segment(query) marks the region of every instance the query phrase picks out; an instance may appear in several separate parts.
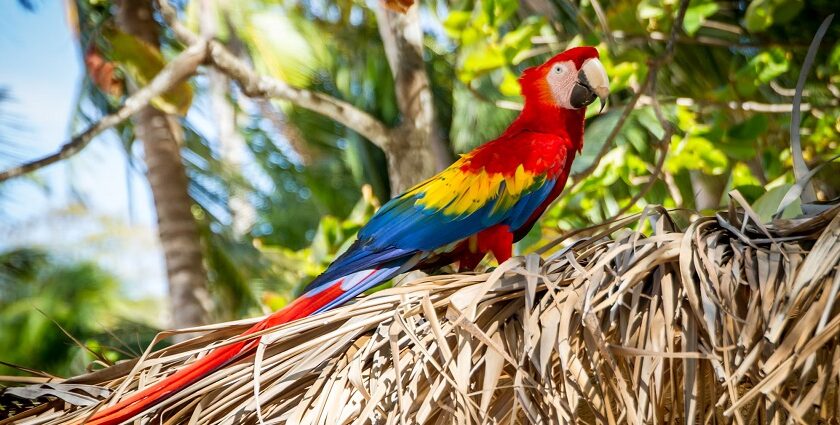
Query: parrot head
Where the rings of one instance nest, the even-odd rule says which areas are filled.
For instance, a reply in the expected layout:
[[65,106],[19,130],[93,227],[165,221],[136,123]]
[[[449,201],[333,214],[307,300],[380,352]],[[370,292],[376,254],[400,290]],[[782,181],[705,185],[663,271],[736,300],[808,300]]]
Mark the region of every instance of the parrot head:
[[550,106],[566,109],[577,109],[584,108],[593,102],[596,98],[600,99],[602,111],[609,92],[609,82],[603,65],[600,61],[598,52],[595,48],[586,46],[573,48],[556,55],[541,65],[527,69],[523,72],[520,82],[526,102],[537,102],[544,106]]

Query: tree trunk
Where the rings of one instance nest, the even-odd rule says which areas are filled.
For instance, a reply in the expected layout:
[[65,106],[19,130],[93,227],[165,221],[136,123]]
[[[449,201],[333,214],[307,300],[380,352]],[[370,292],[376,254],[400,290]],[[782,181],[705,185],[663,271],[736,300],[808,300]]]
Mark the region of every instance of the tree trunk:
[[[178,329],[208,323],[211,305],[197,224],[191,210],[192,202],[188,194],[188,181],[180,152],[182,133],[178,119],[150,106],[147,106],[132,118],[138,137],[143,144],[148,179],[151,187],[158,219],[159,235],[165,258],[169,287],[171,326]],[[159,46],[157,23],[152,18],[151,2],[147,0],[120,0],[119,5],[118,23],[123,31],[155,46]]]
[[394,195],[401,193],[415,184],[448,166],[452,159],[440,136],[435,117],[433,103],[433,96],[423,58],[423,36],[419,21],[418,6],[413,6],[404,14],[399,14],[382,7],[375,7],[379,30],[394,79],[397,102],[402,118],[401,124],[394,129],[385,150],[388,160],[390,184]]

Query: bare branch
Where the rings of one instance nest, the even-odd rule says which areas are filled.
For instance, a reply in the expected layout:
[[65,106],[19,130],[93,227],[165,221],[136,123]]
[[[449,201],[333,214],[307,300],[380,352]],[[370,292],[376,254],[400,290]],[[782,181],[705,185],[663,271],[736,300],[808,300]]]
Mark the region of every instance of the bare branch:
[[358,132],[378,146],[385,149],[391,139],[388,128],[380,121],[367,113],[346,102],[337,99],[325,94],[304,89],[293,87],[279,80],[257,74],[244,63],[233,55],[219,42],[210,41],[210,61],[218,69],[239,83],[240,88],[243,93],[251,97],[261,97],[278,98],[292,102],[296,105],[316,112],[332,119]]
[[677,15],[672,25],[669,37],[667,41],[665,54],[659,59],[658,67],[670,60],[673,54],[680,30],[682,29],[685,17],[689,4],[689,0],[681,0],[679,6]]
[[153,98],[160,96],[178,84],[195,74],[198,67],[207,57],[208,51],[208,43],[204,40],[200,40],[179,54],[162,69],[148,85],[127,98],[119,110],[104,117],[73,138],[54,153],[46,156],[0,172],[0,182],[28,173],[72,156],[82,150],[96,135],[121,123],[148,105]]
[[[662,104],[672,104],[687,107],[705,107],[724,108],[732,110],[766,113],[792,113],[793,103],[772,103],[753,101],[714,101],[706,99],[697,99],[689,97],[673,97],[657,100]],[[468,84],[460,83],[470,91],[478,100],[495,105],[500,108],[518,111],[522,111],[523,103],[503,99],[494,100],[482,94]],[[809,111],[813,109],[828,109],[840,107],[840,102],[832,100],[821,104],[802,103],[800,107],[800,111]],[[653,97],[643,94],[638,100],[637,105],[644,106],[649,106],[653,104]],[[624,108],[627,104],[613,105],[614,109],[618,107]]]
[[[732,110],[749,111],[765,113],[792,113],[794,105],[791,103],[769,103],[753,101],[712,101],[705,99],[697,99],[686,97],[675,97],[677,98],[663,99],[659,100],[660,103],[670,103],[679,106],[691,107],[696,106],[706,106],[718,108],[724,108]],[[801,104],[800,110],[804,111],[808,111],[815,108],[837,108],[840,104],[835,101],[831,101],[824,104],[814,105],[807,103]],[[643,95],[639,100],[639,105],[648,105],[652,104],[652,97],[647,95]]]
[[[238,83],[243,93],[252,97],[265,97],[282,99],[330,118],[359,133],[384,150],[392,139],[389,128],[376,118],[348,103],[325,94],[304,89],[293,87],[282,81],[259,74],[232,53],[220,42],[211,39],[209,43],[209,62]],[[188,46],[198,42],[199,37],[178,21],[176,12],[167,0],[159,0],[162,15],[173,31],[177,39]]]

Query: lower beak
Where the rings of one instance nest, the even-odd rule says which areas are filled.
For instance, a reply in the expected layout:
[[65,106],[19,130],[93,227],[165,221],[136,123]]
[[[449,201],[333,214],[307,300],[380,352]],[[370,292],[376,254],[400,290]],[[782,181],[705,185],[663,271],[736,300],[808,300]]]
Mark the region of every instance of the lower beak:
[[594,102],[597,96],[593,89],[588,84],[584,79],[579,79],[572,89],[570,96],[569,103],[572,107],[577,109],[584,108]]

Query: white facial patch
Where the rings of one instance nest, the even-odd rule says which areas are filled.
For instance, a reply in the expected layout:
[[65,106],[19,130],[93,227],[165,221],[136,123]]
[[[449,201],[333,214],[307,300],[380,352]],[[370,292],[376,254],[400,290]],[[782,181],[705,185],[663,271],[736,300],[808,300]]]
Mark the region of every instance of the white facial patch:
[[553,98],[558,106],[568,109],[575,109],[568,103],[571,96],[571,92],[577,80],[577,72],[572,62],[560,62],[553,64],[550,70],[547,74],[546,79]]

